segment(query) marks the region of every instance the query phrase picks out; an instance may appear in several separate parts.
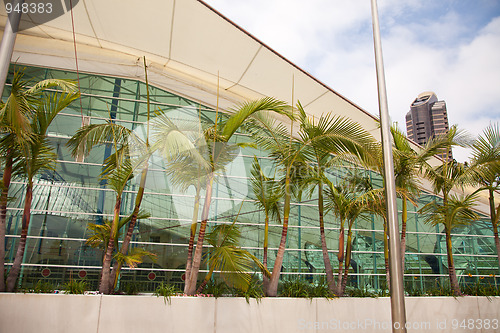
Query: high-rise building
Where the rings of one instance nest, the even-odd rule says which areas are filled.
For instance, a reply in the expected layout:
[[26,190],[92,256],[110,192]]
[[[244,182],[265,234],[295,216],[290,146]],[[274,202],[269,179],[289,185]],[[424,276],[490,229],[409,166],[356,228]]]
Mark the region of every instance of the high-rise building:
[[[410,111],[406,115],[406,125],[408,138],[416,142],[421,145],[425,145],[431,138],[447,133],[449,129],[446,105],[445,101],[439,101],[435,93],[433,92],[423,92],[413,101],[410,107]],[[449,158],[452,158],[452,154],[450,150],[449,154]],[[446,157],[446,153],[442,153],[441,157]]]

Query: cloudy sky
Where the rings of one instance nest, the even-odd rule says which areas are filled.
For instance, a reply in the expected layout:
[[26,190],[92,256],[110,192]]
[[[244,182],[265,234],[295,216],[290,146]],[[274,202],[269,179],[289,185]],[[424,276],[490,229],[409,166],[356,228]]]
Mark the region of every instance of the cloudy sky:
[[[500,0],[378,0],[390,117],[405,130],[404,117],[411,103],[422,91],[434,91],[440,100],[446,100],[450,125],[454,124],[474,135],[478,135],[490,122],[500,122]],[[372,33],[370,0],[204,0],[210,5],[273,49],[329,86],[371,113],[378,115],[378,107]],[[469,156],[466,150],[454,151],[456,159],[463,161]]]

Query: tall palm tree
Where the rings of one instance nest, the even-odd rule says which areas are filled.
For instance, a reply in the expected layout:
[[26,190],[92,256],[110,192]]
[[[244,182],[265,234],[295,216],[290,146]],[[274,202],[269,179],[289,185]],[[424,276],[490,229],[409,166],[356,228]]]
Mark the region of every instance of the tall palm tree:
[[[149,140],[150,132],[150,103],[149,86],[146,63],[146,59],[144,56],[144,65],[147,102],[147,127],[145,139],[140,138],[135,132],[110,120],[106,123],[90,125],[81,128],[68,142],[68,146],[72,148],[72,156],[80,154],[88,155],[94,146],[102,144],[113,144],[115,152],[105,162],[105,167],[101,173],[101,178],[106,179],[111,187],[115,190],[116,194],[114,213],[114,218],[111,224],[110,237],[103,261],[103,267],[101,278],[100,291],[107,294],[115,290],[124,260],[138,255],[137,249],[135,254],[128,254],[130,244],[135,226],[141,212],[141,206],[144,194],[149,165],[149,159],[157,148],[151,145]],[[120,221],[119,214],[121,207],[121,196],[128,182],[140,169],[139,187],[136,194],[133,212],[128,219]],[[121,247],[118,247],[117,234],[126,221],[128,225]],[[155,110],[158,115],[155,119],[156,125],[171,121],[163,114]],[[109,269],[113,258],[112,254],[115,247],[117,252],[115,256],[124,259],[115,261],[110,274]],[[149,255],[145,251],[142,255]]]
[[[100,177],[107,182],[108,186],[115,192],[115,200],[113,218],[111,225],[110,236],[103,261],[99,291],[105,294],[112,292],[112,288],[114,284],[110,271],[117,234],[119,229],[122,195],[129,181],[137,170],[142,170],[141,181],[141,187],[143,192],[148,160],[151,153],[148,146],[129,129],[110,120],[106,123],[102,124],[90,124],[79,129],[72,138],[68,141],[67,145],[72,148],[73,157],[82,152],[87,156],[94,146],[105,143],[112,144],[114,151],[104,162],[104,166]],[[142,193],[137,198],[133,216],[134,221],[136,220],[142,198]],[[135,145],[141,146],[145,149],[137,149],[143,152],[137,156],[131,156],[130,148]]]
[[[204,136],[206,145],[204,146],[205,152],[200,155],[204,156],[209,166],[205,186],[206,192],[202,210],[200,226],[197,239],[195,251],[191,262],[187,262],[186,267],[190,267],[190,271],[186,270],[186,280],[184,293],[191,295],[195,294],[198,274],[202,259],[203,247],[204,240],[212,196],[213,185],[217,172],[222,171],[227,162],[232,160],[238,148],[247,145],[247,143],[239,143],[235,144],[229,143],[232,137],[240,127],[260,126],[262,114],[274,113],[286,116],[290,116],[287,105],[283,102],[270,98],[263,98],[255,101],[243,103],[234,110],[228,119],[219,125],[217,117],[214,125],[204,131]],[[182,154],[179,158],[183,159]]]
[[[336,185],[330,183],[325,192],[326,196],[326,209],[330,212],[339,220],[339,231],[338,252],[337,256],[338,262],[338,275],[337,282],[333,283],[334,289],[329,288],[338,296],[342,296],[345,291],[350,264],[352,251],[352,228],[355,221],[365,213],[369,211],[368,204],[372,199],[373,194],[370,186],[366,186],[357,175],[353,175]],[[345,230],[346,222],[348,227],[347,238],[347,242],[345,242]]]
[[[333,270],[328,253],[326,241],[324,218],[325,213],[324,204],[324,186],[332,190],[333,186],[324,171],[334,163],[342,162],[356,164],[367,163],[371,163],[373,157],[375,145],[366,132],[357,124],[343,124],[331,115],[322,115],[316,120],[307,116],[305,111],[299,102],[297,108],[299,112],[300,128],[299,136],[303,144],[307,144],[311,145],[311,149],[305,154],[309,167],[309,172],[307,177],[305,183],[309,185],[313,185],[309,194],[312,195],[315,189],[317,190],[318,202],[318,209],[321,245],[327,280],[329,288],[332,292],[339,292],[333,276]],[[352,131],[349,139],[354,142],[348,144],[345,151],[333,151],[326,145],[331,135],[339,130],[339,125],[344,126],[350,126]],[[344,237],[343,230],[341,227],[340,240]]]
[[[445,233],[450,233],[453,221],[450,220],[451,210],[447,208],[450,202],[451,191],[455,188],[464,188],[464,186],[473,184],[474,180],[474,169],[449,158],[449,154],[445,154],[446,158],[440,165],[432,167],[427,163],[425,167],[425,176],[431,183],[434,193],[442,197],[441,212],[443,223],[445,227]],[[453,146],[467,146],[469,139],[465,132],[459,131],[455,125],[450,127],[449,132],[436,138],[435,140],[442,143],[444,151],[450,151]],[[453,291],[457,295],[461,293],[458,286],[458,282],[454,268],[453,263],[451,243],[451,236],[447,236],[447,244],[448,266],[450,281]]]
[[[102,224],[97,224],[91,223],[86,227],[89,231],[89,236],[87,239],[86,244],[94,248],[98,249],[104,253],[106,251],[112,232],[112,221],[107,220]],[[157,256],[153,253],[137,247],[128,252],[128,251],[124,253],[120,252],[115,253],[114,258],[120,265],[120,269],[124,262],[131,268],[136,268],[138,264],[142,263],[145,255],[155,261]],[[134,214],[127,218],[120,220],[118,227],[119,234],[121,230],[131,220]],[[139,219],[148,218],[150,214],[140,213],[137,218]],[[119,248],[118,237],[116,237],[114,243],[114,248]],[[111,290],[116,289],[116,281],[112,283]],[[119,272],[117,275],[112,274],[117,279]]]
[[198,224],[198,218],[200,206],[200,199],[201,191],[206,187],[211,168],[207,157],[205,137],[203,133],[201,120],[195,126],[193,122],[174,122],[165,116],[155,117],[153,136],[154,148],[167,162],[165,170],[170,179],[173,186],[182,192],[186,192],[191,187],[195,188],[195,192],[186,265],[186,276],[189,276],[191,271],[195,240]]
[[19,155],[20,151],[24,147],[31,141],[33,136],[31,124],[36,108],[40,106],[44,92],[50,88],[56,88],[68,93],[73,93],[77,91],[77,87],[69,81],[54,79],[49,79],[37,82],[30,86],[32,82],[28,80],[23,80],[24,75],[23,71],[15,71],[13,78],[10,93],[5,102],[0,102],[0,132],[2,135],[0,139],[0,151],[4,165],[3,175],[1,183],[0,208],[0,291],[5,291],[5,268],[4,264],[5,250],[5,227],[8,193],[11,181],[13,162]]
[[[268,254],[268,245],[269,223],[270,219],[274,220],[281,221],[280,212],[281,206],[280,202],[283,197],[283,193],[279,183],[274,177],[268,177],[265,175],[257,158],[254,155],[254,160],[251,171],[252,177],[250,181],[251,183],[252,189],[257,200],[256,205],[264,211],[265,216],[264,225],[263,258],[262,264],[267,268]],[[269,277],[265,275],[263,277],[263,282],[264,290],[267,290],[269,283]]]
[[459,286],[453,259],[452,236],[452,232],[455,228],[462,227],[471,223],[479,218],[472,208],[475,204],[477,197],[475,193],[464,196],[449,195],[445,203],[438,203],[435,199],[423,207],[420,211],[421,213],[426,214],[425,221],[433,225],[443,225],[446,237],[446,241],[448,268],[450,282],[453,293],[457,296],[461,295],[461,291]]
[[[431,155],[430,149],[422,149],[418,152],[413,149],[403,132],[395,124],[391,127],[391,131],[393,142],[393,149],[395,180],[395,184],[402,202],[401,227],[401,251],[402,267],[404,268],[406,248],[406,237],[408,210],[408,202],[416,206],[416,198],[420,192],[419,188],[418,175],[421,166]],[[382,170],[383,166],[380,162],[379,173],[383,174]]]
[[[422,147],[418,149],[414,149],[411,145],[405,134],[398,128],[397,124],[392,124],[391,131],[393,149],[395,180],[397,195],[401,200],[402,204],[401,215],[401,250],[402,266],[404,268],[406,247],[406,236],[408,212],[408,203],[416,206],[416,199],[420,192],[420,183],[419,178],[422,169],[430,158],[437,154],[442,154],[443,149],[448,149],[448,141],[446,137],[439,137],[431,139]],[[383,155],[381,149],[379,152],[375,170],[383,177]],[[382,206],[374,209],[381,213],[385,208]],[[386,216],[381,215],[385,222]],[[388,226],[384,225],[385,229]]]
[[27,182],[25,200],[22,221],[22,226],[21,235],[13,264],[7,278],[7,291],[14,291],[24,255],[31,214],[31,205],[33,197],[33,191],[34,177],[41,171],[45,169],[52,169],[57,157],[47,137],[47,132],[49,127],[59,112],[80,96],[78,92],[71,93],[54,93],[44,96],[41,103],[35,109],[31,123],[31,130],[32,136],[29,142],[22,146],[21,154],[14,163],[14,172],[25,177]]
[[[397,196],[401,199],[402,205],[401,214],[401,252],[402,268],[405,264],[406,242],[406,236],[408,213],[408,203],[417,206],[416,199],[420,192],[420,183],[419,178],[424,167],[428,166],[427,162],[433,156],[439,154],[444,155],[443,151],[450,149],[450,140],[447,136],[435,137],[428,141],[424,146],[417,149],[413,149],[405,134],[397,127],[397,123],[391,126],[391,132],[393,147],[394,167],[396,191]],[[390,285],[388,240],[387,217],[383,191],[380,191],[378,200],[373,199],[369,205],[370,209],[373,213],[382,217],[384,234],[383,239],[385,268],[387,285]],[[369,167],[384,177],[383,166],[383,156],[381,148],[379,147],[378,157],[375,161],[375,164]]]
[[282,175],[281,185],[283,188],[283,199],[282,230],[281,237],[270,280],[265,291],[266,296],[277,297],[278,283],[284,257],[287,236],[293,186],[294,171],[301,170],[304,161],[302,153],[307,146],[300,146],[298,142],[293,139],[283,124],[277,124],[276,120],[268,118],[263,120],[263,128],[253,133],[257,145],[267,150],[271,150],[271,156],[275,162],[277,172]]
[[[356,156],[362,160],[370,156],[365,152],[370,151],[374,142],[373,138],[356,123],[346,118],[327,115],[320,118],[317,125],[312,122],[307,121],[307,115],[299,102],[297,106],[302,125],[297,139],[292,138],[283,125],[276,125],[270,122],[267,133],[257,138],[257,143],[264,148],[271,151],[271,156],[284,176],[284,197],[282,233],[274,266],[267,292],[268,296],[277,296],[278,281],[284,256],[289,219],[291,196],[295,178],[303,178],[308,176],[299,173],[307,170],[304,166],[311,161],[316,162],[321,156],[330,154],[339,155],[351,155]],[[314,126],[318,126],[315,130]]]
[[[145,140],[140,140],[135,136],[133,137],[136,141],[135,145],[136,153],[139,148],[138,155],[134,154],[138,162],[137,167],[141,168],[139,186],[138,190],[136,194],[135,202],[133,211],[130,217],[127,230],[121,246],[116,256],[122,259],[120,260],[116,260],[113,267],[110,279],[110,291],[113,291],[116,287],[123,263],[128,261],[129,267],[135,267],[136,263],[145,255],[152,257],[155,256],[151,253],[142,249],[136,248],[132,249],[134,253],[129,253],[129,246],[132,239],[133,231],[141,213],[141,206],[144,194],[146,181],[149,167],[149,160],[154,150],[150,145],[149,139],[150,133],[150,101],[149,86],[146,62],[146,56],[143,59],[144,66],[147,101],[147,128]],[[130,258],[135,258],[136,260],[130,260]],[[131,139],[129,135],[129,140]]]
[[[385,270],[386,278],[386,284],[388,289],[390,285],[390,274],[389,259],[388,226],[388,221],[386,204],[386,200],[384,188],[380,188],[378,189],[373,189],[371,192],[371,196],[367,202],[366,200],[366,209],[372,213],[381,217],[383,225],[383,235],[384,257]],[[400,190],[397,186],[396,189],[397,195],[401,196],[400,194]]]
[[500,205],[496,206],[495,201],[495,192],[500,190],[500,128],[498,123],[492,124],[485,128],[481,136],[475,140],[472,146],[472,154],[473,158],[471,167],[476,170],[475,178],[480,186],[479,191],[488,191],[490,211],[490,220],[492,225],[499,264],[500,269],[500,241],[498,231],[498,223],[499,219]]

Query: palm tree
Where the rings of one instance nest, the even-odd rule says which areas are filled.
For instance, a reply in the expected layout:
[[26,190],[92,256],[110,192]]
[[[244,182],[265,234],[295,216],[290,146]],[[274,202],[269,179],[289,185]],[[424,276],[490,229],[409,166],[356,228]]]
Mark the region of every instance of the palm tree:
[[[385,192],[385,188],[381,188],[377,189],[373,189],[371,192],[371,195],[369,199],[366,203],[366,209],[372,213],[381,217],[383,225],[383,234],[384,256],[385,271],[386,277],[386,284],[388,289],[390,286],[390,273],[389,260],[388,227],[388,220],[387,213]],[[401,195],[400,190],[397,186],[396,189],[397,195]]]
[[[128,254],[134,228],[141,212],[140,208],[144,194],[149,164],[149,160],[155,149],[149,143],[150,127],[150,106],[149,87],[145,56],[144,63],[147,99],[147,128],[145,140],[141,139],[135,132],[110,120],[103,124],[92,124],[80,128],[67,144],[72,150],[72,155],[76,156],[80,154],[88,155],[94,146],[102,144],[112,144],[114,148],[114,154],[108,157],[100,177],[105,180],[115,192],[114,218],[111,224],[110,236],[103,260],[103,267],[101,275],[100,292],[105,293],[110,293],[115,290],[123,262],[134,254]],[[139,187],[136,195],[134,209],[128,220],[120,221],[119,213],[121,208],[121,200],[122,194],[128,182],[139,169],[140,175]],[[117,238],[118,230],[128,221],[128,228],[120,248],[118,245]],[[115,261],[111,273],[110,268],[113,257],[124,259]],[[161,119],[169,120],[165,115],[158,113],[157,122]],[[113,252],[116,247],[117,254],[113,256]]]
[[426,214],[425,221],[435,226],[439,224],[443,225],[446,238],[446,242],[448,266],[448,270],[451,287],[454,295],[459,296],[461,293],[456,274],[453,257],[452,240],[452,231],[456,228],[465,226],[478,219],[478,215],[472,210],[474,203],[477,198],[475,193],[464,196],[450,195],[447,199],[446,204],[444,202],[438,203],[435,199],[423,207],[419,212]]
[[[204,151],[199,155],[205,158],[209,167],[207,171],[205,187],[206,191],[201,217],[200,227],[198,233],[195,251],[191,262],[187,262],[186,267],[190,267],[190,271],[186,270],[186,280],[184,293],[191,296],[195,293],[199,270],[202,259],[203,246],[212,195],[213,184],[217,172],[222,171],[227,162],[231,161],[238,148],[248,145],[244,143],[233,144],[229,142],[238,129],[244,125],[245,127],[258,126],[261,121],[262,114],[267,114],[271,112],[287,116],[290,116],[288,108],[284,102],[276,100],[272,98],[263,98],[256,101],[243,103],[233,111],[230,117],[219,126],[217,116],[216,117],[215,124],[204,131],[205,144]],[[186,159],[181,153],[180,159]]]
[[500,130],[498,122],[497,124],[491,124],[485,129],[480,137],[476,139],[472,146],[472,154],[473,156],[471,168],[476,170],[475,178],[480,187],[477,191],[488,191],[490,210],[490,220],[492,225],[499,264],[500,269],[500,241],[498,233],[498,225],[500,209],[500,205],[496,206],[494,197],[495,191],[500,190]]
[[[393,151],[396,192],[402,203],[401,216],[401,252],[402,266],[404,268],[406,248],[406,237],[408,210],[408,203],[417,206],[416,199],[420,192],[420,187],[419,177],[424,166],[427,166],[427,161],[433,156],[449,149],[449,138],[445,137],[436,137],[430,140],[424,146],[417,150],[413,149],[405,134],[397,127],[397,123],[391,126],[391,132],[393,143]],[[375,214],[381,216],[383,219],[384,239],[383,237],[385,266],[387,285],[390,286],[387,218],[384,195],[381,190],[379,200],[373,200],[370,204],[370,210]],[[375,164],[371,167],[383,177],[383,154],[379,147],[378,157]]]
[[[450,193],[455,187],[462,188],[467,185],[472,185],[474,180],[474,169],[466,166],[465,164],[449,159],[449,154],[445,154],[446,158],[440,165],[433,167],[427,164],[425,171],[425,177],[430,180],[434,193],[442,197],[442,202],[440,212],[447,235],[447,248],[450,282],[454,293],[458,295],[460,291],[453,264],[451,244],[451,236],[448,235],[452,230],[453,222],[450,217],[451,211],[448,207],[450,200]],[[436,138],[436,142],[441,142],[444,147],[445,151],[450,151],[452,146],[460,145],[461,146],[467,146],[468,138],[465,133],[458,130],[456,126],[451,126],[448,133]],[[457,197],[452,200],[457,200]]]
[[308,146],[300,146],[298,142],[293,140],[283,124],[276,124],[276,120],[267,118],[269,119],[262,119],[263,127],[253,133],[254,139],[260,147],[271,151],[271,157],[275,160],[276,170],[284,176],[281,182],[283,189],[283,199],[282,230],[280,242],[270,280],[265,291],[266,296],[277,297],[278,283],[284,257],[288,226],[292,193],[293,173],[294,169],[301,170],[301,165],[303,165],[302,151]]
[[[325,192],[327,201],[326,206],[328,212],[332,212],[335,217],[339,220],[339,241],[337,258],[339,263],[337,283],[333,283],[335,288],[331,289],[334,294],[341,297],[345,291],[349,269],[351,259],[352,247],[352,227],[355,221],[365,213],[369,211],[369,203],[372,199],[373,195],[373,191],[371,185],[367,184],[365,180],[357,175],[352,175],[336,186],[330,183]],[[345,226],[346,222],[348,227],[347,240],[345,244]],[[333,271],[332,274],[332,281],[333,279]]]
[[[403,132],[394,124],[391,128],[391,132],[393,140],[393,154],[395,178],[395,184],[400,198],[402,202],[401,227],[401,251],[402,267],[404,268],[406,248],[406,235],[408,211],[408,201],[416,207],[416,198],[420,192],[418,178],[418,173],[423,163],[433,155],[434,149],[428,149],[428,145],[423,149],[418,152],[413,149]],[[383,175],[382,170],[383,166],[380,162],[379,172]]]
[[[144,217],[139,217],[141,213],[140,209],[144,194],[149,165],[149,159],[154,151],[151,147],[149,142],[150,116],[150,103],[149,86],[146,63],[146,57],[143,58],[144,66],[147,101],[147,126],[146,137],[144,141],[140,140],[135,136],[132,138],[136,139],[136,144],[134,148],[139,149],[139,156],[135,156],[138,160],[137,168],[138,167],[142,169],[139,183],[139,188],[136,194],[135,202],[133,211],[130,217],[130,221],[128,225],[127,231],[119,251],[114,257],[121,258],[115,261],[110,279],[110,291],[112,291],[116,288],[123,262],[127,262],[130,267],[134,267],[143,256],[153,257],[154,255],[151,253],[142,249],[136,248],[133,249],[133,253],[129,253],[129,246],[132,239],[133,232],[138,219],[145,218],[147,214],[142,214]],[[134,257],[134,260],[129,259]],[[131,138],[129,135],[129,141]]]
[[[441,137],[434,138],[417,150],[413,149],[405,134],[397,127],[397,123],[391,126],[391,132],[393,144],[393,154],[395,178],[395,182],[397,194],[401,199],[402,204],[401,217],[401,250],[402,266],[404,268],[406,247],[406,235],[408,211],[408,203],[416,206],[416,199],[420,192],[420,184],[419,180],[420,173],[423,167],[431,157],[437,154],[442,153],[443,149],[447,149],[448,141]],[[382,151],[380,150],[378,154],[378,159],[375,170],[381,175],[383,175],[383,164]],[[385,208],[382,206],[374,210],[381,213]],[[383,217],[385,222],[385,214]]]
[[[106,124],[90,124],[79,129],[72,138],[68,141],[67,145],[72,148],[73,157],[82,152],[87,156],[92,148],[97,145],[105,143],[113,145],[114,153],[107,157],[104,163],[104,167],[101,173],[101,179],[106,180],[107,184],[115,193],[115,201],[111,232],[106,251],[104,256],[99,291],[105,294],[112,292],[112,288],[114,284],[110,270],[113,257],[113,252],[115,248],[115,242],[119,228],[120,218],[120,212],[123,192],[129,181],[137,170],[142,170],[141,181],[141,191],[137,197],[136,203],[132,217],[133,221],[137,221],[145,180],[145,175],[147,172],[147,165],[151,152],[148,145],[146,145],[130,130],[109,120]],[[143,152],[138,156],[132,156],[130,152],[130,142],[135,142],[145,149],[137,149]]]
[[198,219],[200,204],[200,196],[202,189],[206,187],[209,173],[211,169],[208,161],[206,149],[206,142],[202,130],[201,119],[200,123],[195,125],[191,122],[174,122],[162,114],[162,116],[155,118],[153,139],[155,148],[167,162],[165,170],[170,177],[172,185],[182,192],[186,192],[191,186],[195,186],[195,193],[188,248],[186,270],[186,276],[189,276],[191,271],[195,240],[198,223]]
[[14,164],[14,173],[25,176],[27,181],[24,207],[22,219],[22,226],[21,235],[13,264],[7,279],[7,291],[12,292],[15,288],[25,250],[28,230],[31,214],[31,205],[33,197],[33,184],[34,178],[41,170],[48,169],[53,169],[53,165],[57,157],[47,137],[48,128],[59,112],[80,96],[78,92],[74,93],[55,93],[45,96],[35,110],[33,116],[31,124],[31,130],[32,136],[29,142],[23,146],[21,151],[22,155],[17,158]]
[[44,91],[50,88],[57,88],[66,93],[74,93],[76,90],[76,86],[68,80],[48,79],[36,83],[30,88],[30,81],[23,80],[24,75],[23,71],[15,71],[13,78],[10,94],[5,102],[0,102],[0,132],[2,135],[0,141],[0,151],[4,165],[3,175],[1,183],[0,208],[0,291],[5,291],[5,268],[4,264],[5,250],[5,227],[8,193],[11,181],[13,162],[19,155],[21,149],[27,145],[32,139],[33,134],[31,124],[36,108],[40,106]]
[[[263,249],[263,259],[262,263],[267,269],[268,249],[268,243],[269,223],[270,219],[281,221],[280,212],[281,206],[280,201],[283,197],[283,193],[280,185],[278,181],[276,181],[274,177],[267,177],[264,173],[257,158],[254,155],[254,160],[251,171],[252,177],[250,181],[251,183],[252,189],[257,200],[256,205],[264,211],[265,219]],[[269,277],[265,275],[263,277],[263,285],[265,291],[269,284]]]
[[212,246],[205,256],[208,260],[209,270],[202,283],[197,289],[197,293],[201,293],[211,278],[214,271],[219,271],[224,280],[228,283],[246,291],[252,278],[250,272],[254,264],[263,272],[264,276],[269,276],[270,274],[266,267],[253,255],[239,246],[239,242],[241,233],[235,224],[236,218],[232,224],[220,224],[214,227],[206,236],[207,242]]
[[[90,223],[87,228],[90,233],[87,239],[86,244],[92,247],[100,250],[104,253],[106,251],[112,231],[112,221],[105,220],[103,224],[98,224]],[[124,262],[131,268],[136,268],[138,264],[143,263],[143,257],[147,256],[153,260],[156,260],[156,255],[153,253],[137,247],[128,252],[123,253],[117,251],[113,257],[120,266],[120,269]],[[133,218],[134,212],[130,217],[120,220],[118,227],[118,232]],[[148,218],[150,214],[139,213],[137,217],[139,219]],[[114,241],[114,248],[119,248],[118,242],[119,234]],[[111,291],[116,288],[116,280],[111,287]],[[117,272],[116,279],[120,276]],[[111,278],[112,282],[113,278]]]
[[307,120],[308,119],[299,101],[297,107],[301,121],[301,129],[298,134],[299,139],[293,139],[283,125],[276,125],[270,121],[266,127],[267,132],[256,138],[257,143],[264,148],[271,151],[271,156],[283,175],[284,197],[282,232],[280,243],[269,285],[266,294],[270,296],[277,296],[278,281],[284,256],[288,226],[292,191],[294,184],[294,178],[305,178],[306,174],[302,174],[302,170],[307,173],[308,168],[304,168],[309,161],[316,163],[318,159],[330,154],[339,155],[353,155],[362,160],[368,160],[370,156],[367,152],[371,151],[371,147],[374,142],[373,138],[357,124],[345,118],[327,115],[320,117],[317,125]]
[[[333,186],[324,171],[334,163],[342,162],[354,164],[367,163],[371,163],[374,145],[367,133],[356,124],[341,123],[342,119],[333,117],[330,115],[323,115],[316,121],[307,116],[299,102],[297,108],[299,112],[300,128],[299,136],[303,144],[310,144],[311,148],[305,156],[309,166],[309,172],[305,184],[312,185],[310,193],[311,197],[315,188],[317,189],[318,201],[318,208],[321,244],[328,286],[332,292],[338,292],[337,286],[333,277],[333,271],[328,252],[326,241],[324,218],[325,213],[324,204],[324,189],[325,185],[331,190]],[[338,132],[342,126],[351,127],[351,133],[345,132],[353,142],[345,141],[347,150],[334,152],[325,145],[334,133]],[[343,240],[343,229],[339,238]],[[335,159],[332,153],[335,153]]]

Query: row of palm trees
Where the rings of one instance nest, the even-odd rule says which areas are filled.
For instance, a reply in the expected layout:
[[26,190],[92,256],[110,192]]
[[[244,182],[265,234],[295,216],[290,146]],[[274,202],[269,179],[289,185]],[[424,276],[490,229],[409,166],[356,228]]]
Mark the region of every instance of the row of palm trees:
[[[48,129],[58,113],[81,95],[75,85],[67,81],[54,79],[44,80],[33,84],[28,80],[23,80],[23,72],[16,72],[13,77],[10,94],[5,101],[0,102],[0,153],[4,167],[2,171],[3,175],[1,183],[2,191],[0,198],[0,291],[14,291],[24,255],[31,214],[31,205],[33,198],[33,181],[40,172],[54,168],[56,157],[54,150],[47,137]],[[5,281],[5,233],[8,196],[12,176],[25,178],[26,184],[26,189],[22,219],[22,227],[13,264]],[[50,91],[58,88],[58,92]]]
[[[382,173],[382,151],[376,140],[358,124],[349,119],[328,114],[315,118],[308,117],[300,102],[294,108],[271,97],[240,104],[225,115],[216,110],[214,123],[197,125],[175,122],[160,110],[155,110],[156,117],[150,120],[149,95],[147,133],[145,138],[111,120],[106,123],[83,126],[68,142],[74,156],[87,155],[95,146],[104,144],[112,147],[113,153],[105,160],[101,177],[115,193],[114,215],[105,231],[100,243],[104,251],[99,292],[106,293],[114,292],[123,263],[135,266],[147,252],[129,252],[129,245],[137,219],[147,216],[140,209],[148,171],[149,160],[153,154],[160,154],[166,162],[166,171],[175,186],[184,191],[191,187],[196,189],[187,255],[185,293],[191,295],[202,289],[214,271],[233,272],[232,276],[246,283],[250,281],[249,268],[255,264],[263,273],[263,284],[266,295],[276,296],[285,252],[292,198],[306,196],[317,198],[319,230],[327,283],[332,293],[342,295],[347,284],[352,250],[352,229],[354,220],[376,214],[386,220],[384,189],[374,187],[361,173],[353,173],[342,182],[334,183],[328,176],[328,169],[347,165]],[[392,128],[397,193],[402,202],[401,253],[405,253],[408,203],[415,205],[420,192],[419,174],[430,180],[434,191],[442,200],[435,200],[422,208],[428,223],[442,225],[446,238],[449,276],[453,292],[459,296],[460,292],[453,261],[452,229],[479,219],[473,208],[478,191],[487,190],[490,198],[491,218],[497,249],[499,253],[498,224],[500,205],[496,206],[494,194],[499,188],[500,137],[498,125],[490,125],[481,137],[472,143],[473,158],[468,165],[449,159],[442,160],[436,167],[430,164],[432,156],[450,150],[453,146],[469,144],[461,132],[453,126],[447,135],[432,139],[421,149],[413,148],[400,129]],[[2,187],[0,226],[1,276],[4,276],[4,246],[7,197],[11,174],[24,177],[27,183],[22,233],[15,259],[7,280],[7,291],[14,290],[26,243],[32,195],[33,178],[41,169],[53,167],[54,157],[46,138],[47,129],[57,113],[79,96],[72,84],[58,80],[43,81],[29,88],[19,72],[15,74],[9,99],[1,107],[1,146],[4,165]],[[238,246],[239,235],[235,224],[214,228],[207,235],[207,227],[214,183],[240,148],[259,147],[269,152],[274,164],[274,174],[265,174],[256,157],[252,166],[250,183],[255,194],[256,204],[265,213],[263,255],[263,263]],[[325,217],[328,213],[339,222],[337,279],[334,273],[327,246],[325,231]],[[141,176],[134,209],[127,218],[120,218],[122,193],[131,180],[138,172]],[[272,270],[268,266],[268,225],[274,219],[282,224],[280,241]],[[206,238],[211,246],[208,275],[198,288],[199,273],[203,258],[203,245]],[[452,190],[479,184],[478,190],[469,195],[458,195]],[[233,137],[238,130],[249,134],[247,142],[234,142]],[[384,252],[388,269],[387,223],[384,222]],[[120,246],[117,240],[121,228],[128,229]],[[276,114],[286,118],[291,125],[289,129],[284,123],[276,120]],[[50,87],[60,89],[58,93],[42,92]],[[300,125],[298,133],[292,133],[296,122]]]

